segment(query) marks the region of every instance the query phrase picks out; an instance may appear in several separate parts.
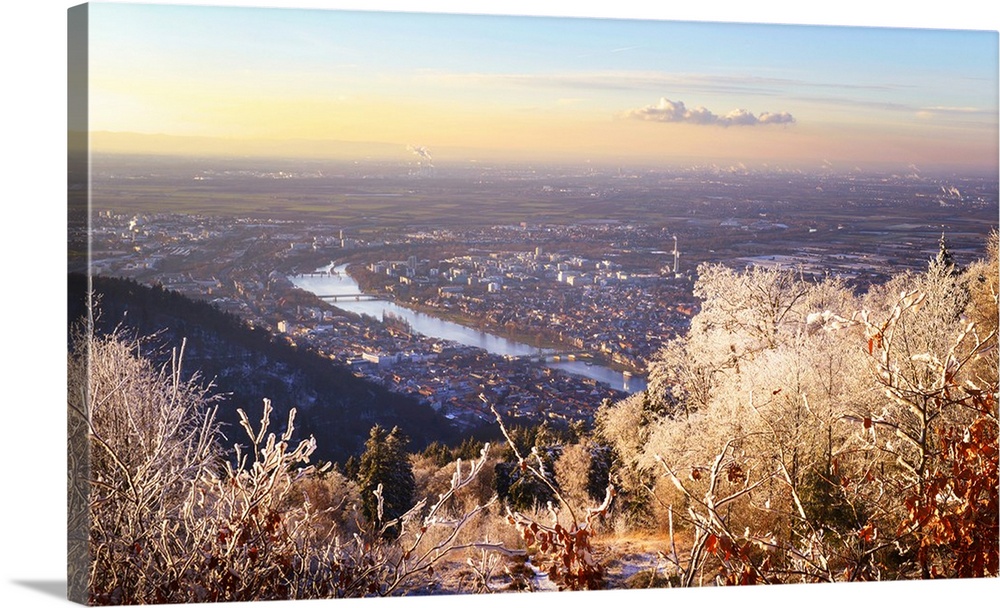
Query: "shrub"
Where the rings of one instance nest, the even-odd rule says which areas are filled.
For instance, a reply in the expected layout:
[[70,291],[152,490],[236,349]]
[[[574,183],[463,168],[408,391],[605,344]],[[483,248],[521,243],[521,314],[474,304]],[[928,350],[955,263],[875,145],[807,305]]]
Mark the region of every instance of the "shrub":
[[100,339],[82,332],[76,336],[70,363],[70,390],[83,398],[70,400],[70,424],[85,427],[89,450],[89,486],[85,508],[89,535],[89,576],[86,585],[92,603],[144,603],[168,601],[188,566],[176,559],[178,552],[198,545],[203,526],[191,528],[192,519],[202,512],[198,500],[220,462],[211,397],[195,380],[184,382],[180,375],[181,353],[176,353],[168,367],[157,370],[146,360],[135,355],[142,344],[116,333]]
[[101,339],[82,331],[70,356],[70,429],[90,443],[91,467],[78,496],[83,511],[71,514],[87,533],[86,562],[72,572],[90,604],[136,604],[348,597],[405,593],[414,581],[425,583],[446,556],[468,551],[501,555],[516,555],[496,541],[459,540],[469,524],[487,512],[492,501],[463,510],[452,508],[458,494],[473,485],[487,460],[488,445],[469,467],[457,462],[450,484],[434,503],[423,500],[391,520],[384,518],[384,486],[376,487],[378,526],[355,517],[356,490],[341,475],[308,465],[316,444],[312,438],[290,445],[295,427],[294,408],[281,435],[270,432],[272,405],[265,399],[261,421],[256,426],[239,410],[244,438],[227,457],[221,448],[213,420],[213,400],[204,386],[180,380],[180,352],[160,371],[138,355],[138,344],[115,334]]
[[[609,485],[602,503],[587,509],[584,517],[580,518],[571,504],[558,489],[550,472],[552,468],[537,447],[533,448],[529,456],[525,457],[508,431],[495,407],[491,405],[491,409],[516,460],[516,471],[522,481],[530,480],[534,484],[545,489],[552,498],[547,503],[548,521],[524,509],[517,509],[507,505],[507,521],[519,531],[535,565],[547,574],[549,580],[562,590],[603,589],[607,584],[605,567],[595,555],[591,543],[599,523],[607,514],[615,494],[614,488]],[[565,510],[567,516],[561,516],[560,510]]]

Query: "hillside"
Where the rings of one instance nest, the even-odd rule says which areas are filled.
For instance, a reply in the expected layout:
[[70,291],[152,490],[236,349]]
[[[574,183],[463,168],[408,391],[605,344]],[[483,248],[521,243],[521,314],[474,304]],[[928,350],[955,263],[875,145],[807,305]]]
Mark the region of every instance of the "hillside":
[[[225,434],[239,421],[235,410],[242,408],[254,419],[259,418],[264,397],[272,400],[278,419],[285,418],[290,407],[298,409],[297,430],[302,437],[315,436],[319,446],[314,459],[341,462],[360,451],[371,427],[376,423],[388,427],[399,426],[412,440],[411,448],[420,449],[432,442],[454,443],[458,438],[449,421],[418,401],[358,378],[342,365],[272,338],[265,330],[250,328],[236,317],[200,301],[196,301],[160,287],[147,287],[130,280],[94,276],[98,315],[94,332],[103,336],[119,328],[127,334],[147,341],[143,353],[160,364],[169,362],[172,349],[183,347],[183,373],[189,378],[196,373],[213,385],[212,392],[224,395],[218,412]],[[71,325],[84,314],[85,276],[69,274],[69,318]]]

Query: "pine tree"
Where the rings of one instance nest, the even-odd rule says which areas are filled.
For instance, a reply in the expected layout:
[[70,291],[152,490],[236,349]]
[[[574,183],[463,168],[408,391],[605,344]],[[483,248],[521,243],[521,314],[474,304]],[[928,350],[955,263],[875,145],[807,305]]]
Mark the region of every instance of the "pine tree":
[[347,478],[352,481],[357,481],[359,477],[359,466],[358,459],[352,454],[345,463],[344,468],[344,473]]
[[[405,449],[409,439],[395,426],[389,433],[382,426],[376,425],[372,427],[358,466],[358,481],[362,494],[362,511],[368,521],[380,526],[400,516],[412,507],[415,490],[415,482],[411,463]],[[382,485],[382,512],[380,518],[378,500],[374,492]]]
[[940,273],[952,276],[957,276],[960,272],[955,263],[954,259],[947,242],[944,232],[942,232],[939,242],[939,251],[937,255],[931,262],[930,266],[932,271],[936,267]]

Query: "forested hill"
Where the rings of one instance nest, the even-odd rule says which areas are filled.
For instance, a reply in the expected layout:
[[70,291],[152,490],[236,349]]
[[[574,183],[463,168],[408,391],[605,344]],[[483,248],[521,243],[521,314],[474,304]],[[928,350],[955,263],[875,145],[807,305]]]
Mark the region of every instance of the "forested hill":
[[[196,373],[214,385],[212,392],[223,395],[218,416],[229,441],[242,441],[242,430],[238,426],[237,408],[243,408],[254,422],[259,420],[264,397],[272,401],[277,421],[286,421],[289,408],[297,408],[296,435],[315,436],[318,446],[313,459],[342,462],[351,455],[360,453],[372,426],[377,423],[385,427],[399,426],[411,440],[410,448],[417,450],[434,441],[454,443],[459,437],[449,421],[415,399],[392,392],[376,384],[357,378],[343,365],[275,339],[265,329],[251,328],[234,315],[160,287],[147,287],[128,279],[93,277],[97,306],[95,334],[102,335],[118,329],[148,340],[141,354],[158,362],[168,362],[172,351],[184,343],[183,370],[186,378]],[[85,314],[86,276],[69,274],[69,318],[72,325]]]

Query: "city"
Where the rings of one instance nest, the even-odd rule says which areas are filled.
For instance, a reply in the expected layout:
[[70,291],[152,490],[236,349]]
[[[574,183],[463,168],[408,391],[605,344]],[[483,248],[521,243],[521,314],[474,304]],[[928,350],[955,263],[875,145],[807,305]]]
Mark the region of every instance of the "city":
[[[212,305],[351,368],[356,374],[422,400],[466,429],[492,418],[485,402],[498,402],[511,417],[590,421],[598,405],[642,389],[648,363],[668,341],[684,332],[699,303],[692,292],[699,264],[782,266],[815,277],[833,276],[862,289],[904,269],[920,270],[936,252],[942,234],[960,262],[974,260],[995,220],[996,182],[985,179],[907,175],[810,175],[711,168],[639,173],[619,169],[561,172],[558,168],[476,167],[431,172],[411,165],[370,165],[257,160],[238,170],[219,159],[200,166],[162,160],[107,157],[98,161],[91,244],[93,273],[160,285]],[[199,201],[219,201],[222,195],[239,198],[241,214],[221,207],[208,214]],[[465,197],[471,212],[457,216],[437,209]],[[262,205],[292,199],[300,209],[295,215],[283,204],[270,211]],[[432,322],[421,332],[413,324],[421,319]],[[326,213],[330,199],[345,203]],[[503,204],[486,207],[493,197]]]

